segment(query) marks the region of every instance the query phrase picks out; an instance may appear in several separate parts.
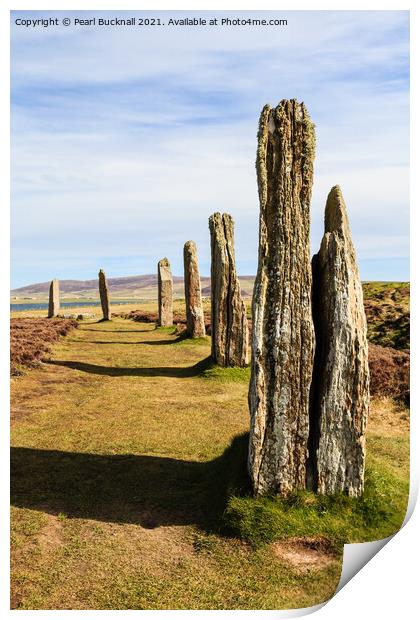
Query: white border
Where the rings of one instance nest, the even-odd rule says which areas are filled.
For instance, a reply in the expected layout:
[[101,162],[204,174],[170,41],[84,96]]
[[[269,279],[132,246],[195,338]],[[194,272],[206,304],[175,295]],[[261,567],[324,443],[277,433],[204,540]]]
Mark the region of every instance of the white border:
[[[0,349],[1,393],[5,401],[9,400],[8,322],[9,318],[9,237],[10,157],[9,142],[5,137],[9,135],[9,89],[4,86],[9,83],[9,10],[151,10],[254,10],[411,10],[411,110],[419,110],[418,83],[416,76],[420,75],[418,40],[420,33],[416,0],[402,2],[358,0],[343,2],[338,7],[336,1],[314,3],[300,0],[278,3],[261,0],[257,4],[246,1],[183,2],[179,4],[172,2],[146,2],[127,0],[81,1],[45,0],[41,2],[3,0],[0,9],[0,43],[1,47],[0,82],[2,86],[0,115],[2,146],[0,195],[1,212],[0,239],[1,265],[0,278],[3,294],[0,303],[1,344]],[[317,618],[354,618],[356,614],[361,618],[379,617],[385,619],[399,617],[409,619],[417,616],[418,564],[415,549],[419,539],[420,518],[418,509],[405,526],[366,567],[353,578],[349,584],[324,606],[318,606]],[[92,614],[111,616],[131,613],[145,615],[180,617],[193,614],[232,614],[244,616],[273,616],[280,617],[302,615],[302,612],[230,611],[167,611],[163,612],[143,611],[9,611],[9,577],[3,570],[0,582],[0,608],[7,618],[10,614],[28,615],[65,614],[77,615]],[[412,377],[420,377],[417,353],[419,336],[417,311],[419,300],[417,270],[420,263],[418,232],[418,173],[411,178],[411,256],[412,342]],[[412,513],[417,495],[419,462],[415,448],[419,435],[419,425],[416,421],[418,409],[418,395],[415,379],[412,384],[411,481],[408,517]],[[1,435],[1,455],[2,515],[7,514],[9,502],[9,444],[8,421],[3,407],[3,427]],[[417,114],[412,113],[411,140],[411,167],[418,171],[419,159],[415,139],[419,139]],[[1,567],[8,566],[9,544],[9,532],[3,518],[0,539]]]

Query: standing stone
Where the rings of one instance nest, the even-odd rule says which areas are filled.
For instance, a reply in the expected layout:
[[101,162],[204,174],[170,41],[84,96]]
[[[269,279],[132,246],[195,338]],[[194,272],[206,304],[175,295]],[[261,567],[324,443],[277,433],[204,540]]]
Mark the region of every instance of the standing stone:
[[60,310],[59,280],[53,279],[50,284],[49,295],[48,318],[52,318],[58,314]]
[[168,258],[164,258],[158,262],[158,326],[173,326],[173,285],[171,269]]
[[367,330],[362,288],[345,205],[340,188],[336,186],[330,190],[325,211],[325,231],[319,252],[313,259],[314,321],[317,345],[314,377],[312,427],[310,446],[310,480],[313,489],[322,494],[345,492],[352,496],[361,495],[364,487],[365,433],[369,407],[369,380]]
[[110,310],[109,291],[106,278],[104,271],[101,268],[98,275],[99,279],[99,290],[102,309],[103,315],[103,320],[110,320],[111,312]]
[[310,202],[312,189],[315,142],[314,127],[303,103],[292,100],[282,100],[275,109],[264,106],[260,118],[256,164],[260,204],[258,271],[254,287],[252,313],[253,318],[251,376],[249,394],[249,405],[251,420],[248,467],[254,494],[272,493],[283,496],[294,490],[305,488],[310,394],[314,349],[314,334],[311,304],[311,286],[312,282],[309,233],[310,223]]
[[236,271],[234,248],[234,223],[232,217],[227,214],[214,213],[209,219],[209,225],[211,237],[211,321],[212,357],[216,364],[224,367],[233,366],[245,367],[248,362],[248,328],[245,304],[242,299],[240,284]]
[[186,311],[187,333],[190,338],[199,338],[205,336],[205,329],[204,316],[202,304],[201,285],[196,244],[192,241],[187,241],[184,246],[184,281],[185,291]]

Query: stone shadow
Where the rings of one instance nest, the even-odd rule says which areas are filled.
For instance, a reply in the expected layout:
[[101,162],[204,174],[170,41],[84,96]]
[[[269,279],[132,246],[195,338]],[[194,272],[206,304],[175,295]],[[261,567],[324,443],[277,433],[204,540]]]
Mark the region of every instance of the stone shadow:
[[97,333],[128,333],[132,334],[135,333],[139,333],[154,332],[154,329],[144,329],[122,330],[109,330],[91,329],[83,326],[80,331],[89,331]]
[[213,364],[210,356],[189,367],[167,367],[163,366],[159,367],[121,367],[105,366],[78,361],[56,360],[48,360],[44,363],[51,365],[66,367],[71,369],[98,375],[115,377],[124,376],[153,377],[165,377],[188,378],[198,376]]
[[231,444],[220,457],[208,462],[183,461],[172,458],[130,454],[118,455],[104,455],[15,447],[11,448],[11,501],[13,506],[36,510],[55,515],[62,514],[69,518],[80,518],[119,523],[134,523],[146,528],[154,528],[163,525],[195,525],[207,531],[220,531],[222,515],[231,492],[245,492],[248,488],[246,469],[248,433],[235,437]]

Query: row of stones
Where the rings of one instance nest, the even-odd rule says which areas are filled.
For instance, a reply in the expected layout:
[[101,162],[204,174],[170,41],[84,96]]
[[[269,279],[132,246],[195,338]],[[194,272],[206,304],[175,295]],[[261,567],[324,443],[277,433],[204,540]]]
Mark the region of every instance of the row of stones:
[[[328,196],[325,214],[325,231],[318,254],[310,260],[310,207],[315,149],[314,127],[304,105],[294,100],[282,100],[275,109],[265,106],[260,117],[257,154],[257,171],[260,207],[258,268],[252,304],[251,378],[249,387],[250,429],[248,468],[255,495],[271,493],[282,495],[304,488],[327,494],[343,492],[356,496],[364,491],[365,433],[369,404],[369,384],[366,323],[361,283],[345,205],[340,188],[335,186]],[[220,366],[245,366],[248,362],[248,331],[246,313],[235,265],[233,221],[229,215],[216,213],[209,220],[211,240],[211,282],[212,358]],[[185,287],[187,330],[190,337],[199,337],[205,334],[197,251],[194,241],[184,245]],[[173,285],[169,261],[165,258],[158,263],[159,325],[173,325]],[[109,294],[103,270],[99,274],[99,286],[104,319],[110,319]],[[58,282],[52,281],[50,292],[50,315],[58,296]]]
[[[245,304],[242,299],[239,280],[236,271],[234,249],[234,225],[231,215],[216,213],[209,218],[211,241],[212,266],[211,273],[212,357],[216,364],[223,366],[246,366],[248,362],[248,329]],[[187,241],[184,246],[184,277],[186,312],[186,325],[187,335],[192,338],[204,337],[206,333],[202,302],[200,274],[196,244],[192,241]],[[166,257],[158,262],[158,324],[165,327],[173,325],[173,281],[170,263]],[[109,320],[111,315],[109,289],[104,271],[100,269],[99,274],[99,291],[103,316],[103,320]],[[48,317],[56,316],[59,312],[59,280],[53,280],[50,286]]]

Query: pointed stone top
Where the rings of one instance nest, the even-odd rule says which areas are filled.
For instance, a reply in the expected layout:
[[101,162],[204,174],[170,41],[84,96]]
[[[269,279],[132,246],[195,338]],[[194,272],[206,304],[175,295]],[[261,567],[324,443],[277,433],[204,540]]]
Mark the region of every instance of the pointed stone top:
[[349,222],[345,202],[340,187],[337,185],[330,190],[327,200],[325,211],[325,232],[339,232],[343,234],[349,234]]
[[102,268],[99,270],[99,274],[104,274],[104,270]]
[[165,257],[159,261],[158,265],[162,267],[170,267],[170,263],[167,257]]

